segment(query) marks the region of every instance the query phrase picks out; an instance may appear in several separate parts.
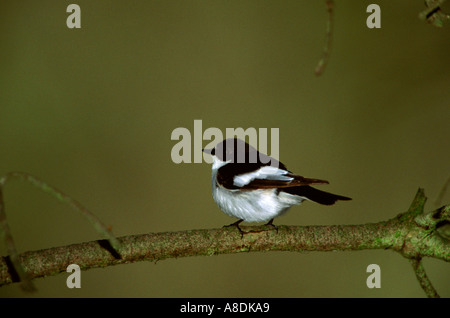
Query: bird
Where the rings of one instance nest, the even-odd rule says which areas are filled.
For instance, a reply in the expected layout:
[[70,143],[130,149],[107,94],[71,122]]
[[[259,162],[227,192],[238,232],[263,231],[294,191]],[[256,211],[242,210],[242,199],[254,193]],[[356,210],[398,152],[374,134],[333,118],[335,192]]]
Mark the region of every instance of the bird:
[[332,205],[339,200],[346,201],[351,200],[351,198],[322,191],[310,186],[314,185],[329,184],[326,180],[303,177],[292,173],[284,164],[274,158],[264,154],[242,140],[237,138],[228,138],[217,144],[214,148],[201,150],[212,156],[212,196],[217,205],[226,214],[239,220],[227,226],[236,226],[241,234],[245,234],[239,226],[240,222],[268,222],[264,225],[270,225],[277,229],[273,223],[274,219],[286,213],[292,206],[301,204],[305,199],[324,205]]

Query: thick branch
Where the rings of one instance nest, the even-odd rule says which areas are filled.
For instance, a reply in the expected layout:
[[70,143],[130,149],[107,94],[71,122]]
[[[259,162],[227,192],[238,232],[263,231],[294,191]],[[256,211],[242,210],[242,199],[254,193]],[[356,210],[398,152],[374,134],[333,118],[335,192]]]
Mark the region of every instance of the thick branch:
[[[255,231],[246,234],[242,237],[235,228],[192,230],[127,236],[119,238],[121,244],[120,257],[114,255],[105,248],[105,240],[76,244],[36,251],[26,252],[19,255],[19,260],[28,274],[32,278],[49,276],[64,272],[69,264],[78,264],[83,270],[146,260],[151,261],[157,261],[165,259],[192,256],[205,256],[234,253],[264,251],[292,251],[296,252],[311,251],[353,250],[374,249],[391,249],[399,252],[410,259],[418,255],[438,258],[450,262],[450,244],[442,244],[438,237],[424,233],[422,238],[418,239],[419,233],[412,231],[410,225],[401,215],[389,221],[372,224],[356,225],[312,226],[278,226],[278,231],[270,227],[242,227],[247,231]],[[3,257],[0,261],[0,285],[8,284],[16,281],[7,258]]]
[[[246,227],[244,236],[235,228],[193,230],[126,236],[118,239],[94,241],[66,246],[22,253],[0,258],[0,286],[23,280],[53,275],[66,271],[67,265],[76,264],[83,270],[146,260],[155,262],[163,259],[193,256],[206,256],[246,252],[283,251],[301,252],[306,251],[323,251],[377,249],[391,249],[398,252],[410,260],[420,284],[429,297],[439,297],[431,284],[421,263],[422,257],[431,257],[450,262],[450,243],[446,231],[441,230],[450,223],[450,205],[444,206],[434,211],[422,213],[426,200],[423,189],[419,189],[408,211],[390,220],[377,223],[354,225],[308,226],[279,226],[275,229],[269,226],[261,227]],[[9,234],[4,211],[2,211],[0,221],[5,229],[4,233]],[[0,199],[0,213],[3,207]]]

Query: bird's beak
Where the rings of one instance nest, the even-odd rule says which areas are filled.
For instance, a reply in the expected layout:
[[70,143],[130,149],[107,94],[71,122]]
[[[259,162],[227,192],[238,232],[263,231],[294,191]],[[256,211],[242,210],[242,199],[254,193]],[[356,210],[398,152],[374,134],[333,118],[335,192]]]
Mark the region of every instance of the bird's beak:
[[212,149],[208,149],[204,148],[203,150],[202,148],[202,152],[204,152],[211,155]]

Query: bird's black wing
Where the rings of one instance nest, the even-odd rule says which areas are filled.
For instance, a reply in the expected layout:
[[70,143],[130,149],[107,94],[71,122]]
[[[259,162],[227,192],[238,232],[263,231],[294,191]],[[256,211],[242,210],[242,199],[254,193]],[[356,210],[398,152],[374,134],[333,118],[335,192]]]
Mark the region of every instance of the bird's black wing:
[[218,184],[227,189],[253,190],[258,189],[264,189],[283,188],[301,186],[316,184],[326,184],[329,182],[325,180],[307,178],[295,175],[286,170],[284,165],[281,166],[284,168],[258,164],[259,163],[229,163],[218,169],[217,180]]
[[327,205],[333,205],[336,201],[341,200],[347,201],[348,200],[352,200],[351,198],[322,191],[309,186],[299,186],[295,187],[284,188],[280,190],[290,194],[297,195],[303,197],[320,204]]

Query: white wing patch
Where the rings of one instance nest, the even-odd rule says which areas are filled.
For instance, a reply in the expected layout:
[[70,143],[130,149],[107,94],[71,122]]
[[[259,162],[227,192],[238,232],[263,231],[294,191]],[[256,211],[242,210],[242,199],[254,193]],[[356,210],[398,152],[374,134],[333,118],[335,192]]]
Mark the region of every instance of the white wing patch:
[[255,171],[235,176],[233,182],[235,186],[242,187],[248,184],[252,181],[256,179],[278,180],[281,181],[290,181],[295,178],[284,176],[290,172],[280,169],[276,167],[272,166],[265,166]]

